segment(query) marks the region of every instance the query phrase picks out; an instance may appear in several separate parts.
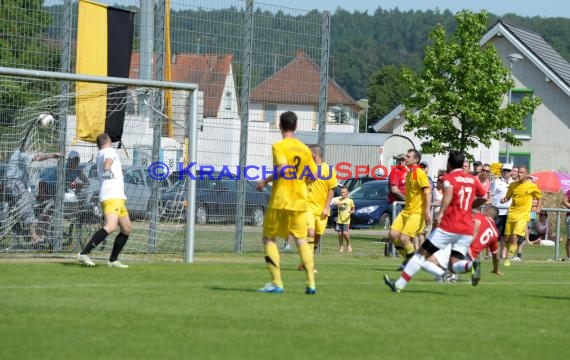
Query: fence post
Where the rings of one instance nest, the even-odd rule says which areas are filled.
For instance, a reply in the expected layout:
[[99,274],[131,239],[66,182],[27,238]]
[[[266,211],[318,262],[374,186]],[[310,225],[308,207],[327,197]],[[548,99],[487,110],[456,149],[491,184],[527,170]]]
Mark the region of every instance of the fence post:
[[327,11],[323,12],[322,25],[321,53],[320,74],[320,87],[318,117],[318,144],[321,148],[325,159],[326,159],[326,151],[325,147],[326,141],[326,132],[328,91],[329,67],[330,35],[330,13]]
[[556,233],[555,252],[555,259],[553,260],[557,261],[559,260],[560,252],[559,246],[560,244],[560,218],[561,214],[560,211],[557,211],[556,228]]
[[[156,23],[155,34],[150,33],[149,35],[153,35],[153,41],[148,44],[151,46],[156,46],[156,55],[157,53],[156,65],[154,69],[154,78],[158,80],[164,80],[164,71],[165,61],[171,61],[165,58],[164,54],[165,50],[165,37],[164,23],[165,9],[164,0],[157,1],[156,14]],[[149,201],[150,208],[148,209],[149,219],[149,252],[153,254],[156,250],[156,246],[159,218],[160,185],[160,181],[152,181],[151,194]],[[153,126],[153,143],[151,155],[152,162],[156,162],[161,161],[160,155],[162,132],[162,118],[152,111],[147,111],[149,118],[152,122]],[[155,109],[162,109],[162,99],[161,95],[151,96],[150,102]],[[155,15],[151,13],[147,20],[151,21]],[[141,52],[141,65],[142,63],[142,50]],[[150,71],[145,75],[147,76],[152,72]]]
[[[49,234],[49,236],[53,236],[53,251],[57,252],[61,250],[61,240],[63,236],[64,196],[65,191],[66,167],[65,157],[58,160],[57,167],[57,178],[54,217],[54,223],[59,225],[54,227],[55,233]],[[71,52],[72,24],[73,8],[70,0],[66,0],[64,6],[64,12],[62,34],[62,48],[60,64],[60,71],[64,73],[70,72],[71,68]],[[65,156],[66,151],[67,120],[69,84],[67,81],[60,81],[60,89],[61,99],[59,103],[58,116],[59,121],[58,125],[59,143],[58,151]]]
[[238,179],[236,213],[235,244],[235,252],[241,253],[243,250],[243,232],[245,212],[246,195],[245,190],[246,180],[242,174],[242,170],[247,164],[247,148],[248,136],[250,91],[251,71],[253,52],[253,23],[254,19],[253,4],[253,0],[248,0],[245,16],[245,22],[244,41],[242,53],[242,68],[243,74],[240,101],[240,116],[241,122],[239,160],[239,170]]

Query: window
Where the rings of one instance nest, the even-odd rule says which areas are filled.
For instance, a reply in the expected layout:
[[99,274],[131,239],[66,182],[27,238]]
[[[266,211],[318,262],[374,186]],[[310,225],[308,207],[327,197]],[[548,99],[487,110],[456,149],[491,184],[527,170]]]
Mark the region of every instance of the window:
[[[525,165],[530,171],[531,158],[531,154],[529,153],[515,152],[517,153],[510,153],[509,156],[510,160],[509,162],[514,164],[514,165],[518,167],[518,166]],[[499,155],[499,162],[504,163],[506,162],[506,153],[502,152]]]
[[139,170],[134,170],[136,171],[126,172],[123,174],[124,178],[124,183],[128,184],[143,185],[144,185],[143,180],[142,172]]
[[274,104],[264,104],[263,107],[264,113],[263,118],[264,116],[264,121],[269,123],[271,124],[275,124],[276,122],[276,114],[277,106]]
[[98,178],[97,168],[96,164],[90,167],[89,172],[88,178]]
[[232,108],[232,95],[231,91],[226,91],[225,96],[225,110],[231,110]]
[[[523,121],[525,128],[524,130],[512,130],[512,133],[519,138],[530,138],[532,135],[532,113],[529,113]],[[517,104],[526,96],[533,96],[533,89],[511,89],[511,103]]]

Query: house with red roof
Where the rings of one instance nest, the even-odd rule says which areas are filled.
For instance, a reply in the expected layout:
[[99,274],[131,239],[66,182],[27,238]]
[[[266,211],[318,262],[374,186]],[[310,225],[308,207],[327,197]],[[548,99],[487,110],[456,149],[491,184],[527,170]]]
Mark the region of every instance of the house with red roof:
[[[232,63],[234,54],[195,54],[185,53],[183,54],[172,54],[171,59],[171,81],[198,84],[201,103],[199,107],[199,121],[205,118],[239,119],[238,99]],[[140,53],[134,52],[131,57],[130,78],[139,78],[140,68]],[[182,102],[188,94],[181,91],[175,91],[173,97],[174,106],[183,106]],[[176,116],[185,116],[179,112],[175,112],[175,120],[183,120],[182,118],[176,119]]]
[[[318,119],[320,84],[320,68],[304,51],[298,51],[295,58],[282,68],[253,88],[250,95],[249,116],[250,121],[257,122],[266,122],[272,127],[277,128],[280,114],[286,111],[294,111],[298,117],[298,131],[316,131],[318,127]],[[358,121],[359,113],[363,110],[351,96],[338,84],[334,80],[329,78],[328,83],[327,116],[327,132],[358,132]]]

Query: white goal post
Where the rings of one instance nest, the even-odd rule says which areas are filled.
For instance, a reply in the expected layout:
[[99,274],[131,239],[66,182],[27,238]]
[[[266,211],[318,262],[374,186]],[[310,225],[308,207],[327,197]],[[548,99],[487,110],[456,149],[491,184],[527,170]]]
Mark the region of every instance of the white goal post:
[[[184,111],[186,117],[184,138],[188,139],[185,150],[188,162],[196,162],[197,154],[198,92],[198,85],[194,84],[148,80],[143,80],[124,78],[92,76],[57,72],[33,70],[17,68],[0,67],[0,78],[23,79],[54,81],[93,83],[126,86],[132,88],[144,88],[166,90],[176,90],[184,91],[189,94]],[[188,196],[185,217],[184,262],[191,263],[194,257],[195,215],[195,203],[196,183],[192,181],[186,181],[186,189]],[[44,126],[38,126],[38,133],[47,132],[52,119],[44,119],[41,106],[37,106],[37,114],[32,110],[25,121],[20,121],[22,127],[32,128],[23,123],[29,122],[33,125],[39,124]],[[67,113],[64,121],[59,121],[57,125],[58,129],[54,129],[54,139],[52,147],[56,147],[60,153],[68,150],[66,144]],[[70,92],[66,94],[61,94],[58,98],[74,103],[74,95]],[[157,156],[160,149],[153,149],[152,162],[161,161]],[[151,237],[156,236],[153,229],[152,221],[149,232]],[[58,171],[58,182],[63,182],[62,176]],[[151,109],[147,111],[158,111],[142,101]],[[191,167],[190,172],[195,174],[195,169]],[[136,91],[129,90],[136,95]],[[63,166],[63,162],[60,163],[59,167]],[[146,249],[147,253],[153,251]],[[59,141],[54,140],[59,136]],[[41,140],[41,136],[35,136]],[[52,100],[53,104],[57,100]],[[139,250],[143,251],[142,246]],[[17,137],[22,135],[14,135]]]

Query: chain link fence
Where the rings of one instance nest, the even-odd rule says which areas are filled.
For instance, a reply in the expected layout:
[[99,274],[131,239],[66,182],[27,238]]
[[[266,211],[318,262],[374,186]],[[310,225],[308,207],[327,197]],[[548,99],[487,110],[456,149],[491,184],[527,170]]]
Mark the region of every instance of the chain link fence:
[[[196,181],[195,222],[193,250],[204,252],[260,252],[261,227],[269,193],[254,191],[255,181],[265,175],[259,170],[237,178],[246,165],[255,170],[272,166],[271,144],[281,138],[278,123],[280,113],[291,110],[298,114],[298,131],[318,134],[317,142],[324,147],[326,132],[354,132],[361,107],[329,77],[330,13],[298,10],[251,1],[225,0],[150,1],[118,0],[104,4],[134,12],[134,37],[129,78],[194,84],[198,86],[196,161],[189,164],[189,91],[129,86],[125,103],[126,113],[120,154],[124,170],[129,210],[134,221],[134,234],[124,250],[138,256],[164,254],[177,258],[184,254],[188,205],[187,184],[189,166],[204,176]],[[76,219],[77,210],[66,203],[67,185],[60,180],[65,177],[67,160],[31,162],[26,188],[32,199],[38,221],[55,225],[45,244],[35,243],[30,236],[29,225],[17,219],[7,186],[2,188],[2,229],[0,249],[4,254],[58,254],[76,251],[100,225],[96,200],[97,181],[94,169],[95,144],[78,141],[76,134],[74,81],[5,75],[0,76],[3,91],[0,95],[0,177],[6,181],[5,169],[27,129],[46,113],[54,117],[54,126],[33,126],[34,141],[28,149],[35,152],[79,152],[81,168],[90,181],[89,214],[82,220]],[[28,71],[75,73],[77,44],[78,2],[62,0],[20,2],[7,0],[0,9],[0,29],[4,42],[1,48],[0,67]],[[48,176],[57,183],[50,185],[55,217],[41,221],[39,191]],[[153,180],[147,169],[159,161],[169,176],[160,181]]]

